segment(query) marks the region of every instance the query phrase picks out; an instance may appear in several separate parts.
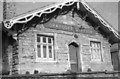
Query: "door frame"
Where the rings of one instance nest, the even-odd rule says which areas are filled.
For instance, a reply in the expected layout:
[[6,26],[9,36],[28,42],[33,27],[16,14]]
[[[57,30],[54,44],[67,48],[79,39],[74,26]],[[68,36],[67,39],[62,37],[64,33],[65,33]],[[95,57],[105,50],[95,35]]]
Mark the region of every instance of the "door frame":
[[[67,44],[68,48],[68,59],[70,67],[71,70],[71,68],[70,55],[69,47],[71,43],[74,43],[78,45],[77,50],[77,59],[78,71],[76,72],[81,72],[82,70],[82,63],[81,59],[82,61],[81,56],[81,45],[78,43],[73,41]],[[74,46],[74,45],[73,44],[73,46]]]

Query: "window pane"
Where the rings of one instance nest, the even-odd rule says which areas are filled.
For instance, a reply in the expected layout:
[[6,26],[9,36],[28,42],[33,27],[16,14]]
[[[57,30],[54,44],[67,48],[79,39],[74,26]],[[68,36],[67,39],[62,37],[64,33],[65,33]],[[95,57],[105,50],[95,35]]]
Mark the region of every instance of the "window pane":
[[98,48],[101,49],[101,47],[99,43],[98,44]]
[[90,46],[92,47],[92,42],[90,42]]
[[37,49],[38,57],[41,57],[41,49],[40,45],[37,45]]
[[100,53],[100,51],[101,50],[97,49],[97,52]]
[[92,45],[92,48],[94,48],[94,43],[90,44]]
[[46,37],[43,37],[43,43],[46,43]]
[[48,43],[52,43],[52,39],[50,38],[48,38]]
[[52,58],[52,46],[49,46],[49,58]]
[[53,58],[53,38],[51,36],[45,35],[41,35],[39,34],[38,36],[38,33],[36,38],[37,40],[36,39],[37,45],[37,57],[40,57],[42,59],[46,59],[44,60],[48,59],[48,61],[50,57],[50,59]]
[[95,48],[97,48],[97,43],[95,43]]
[[37,42],[40,42],[40,38],[41,37],[37,36]]
[[93,48],[93,57],[95,60],[95,50]]
[[93,44],[93,48],[95,48],[95,43],[91,43]]
[[97,48],[99,48],[99,43],[97,43]]
[[43,46],[43,57],[46,58],[47,57],[46,54],[47,53],[46,50],[46,46]]
[[91,50],[92,58],[95,59],[100,59],[101,57],[101,53],[100,55],[101,51],[101,43],[99,42],[92,41],[90,42]]

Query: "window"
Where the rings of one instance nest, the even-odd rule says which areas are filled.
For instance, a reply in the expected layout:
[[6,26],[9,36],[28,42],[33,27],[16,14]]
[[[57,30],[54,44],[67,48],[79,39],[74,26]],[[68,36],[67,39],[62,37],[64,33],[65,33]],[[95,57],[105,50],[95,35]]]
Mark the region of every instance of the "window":
[[53,60],[54,59],[53,48],[53,36],[41,35],[37,34],[37,59],[48,61],[49,60]]
[[94,41],[90,41],[90,46],[91,56],[92,60],[101,60],[101,56],[102,58],[101,54],[102,50],[101,52],[101,42]]

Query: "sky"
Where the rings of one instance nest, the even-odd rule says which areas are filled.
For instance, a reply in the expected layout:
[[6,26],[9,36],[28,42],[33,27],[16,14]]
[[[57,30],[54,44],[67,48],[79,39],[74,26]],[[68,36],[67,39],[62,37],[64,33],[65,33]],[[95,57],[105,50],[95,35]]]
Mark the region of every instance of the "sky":
[[118,29],[118,2],[90,2],[88,3],[89,5],[90,6],[96,10],[98,14],[99,13],[106,21],[110,22],[108,23],[110,24],[115,28],[116,28],[117,31]]

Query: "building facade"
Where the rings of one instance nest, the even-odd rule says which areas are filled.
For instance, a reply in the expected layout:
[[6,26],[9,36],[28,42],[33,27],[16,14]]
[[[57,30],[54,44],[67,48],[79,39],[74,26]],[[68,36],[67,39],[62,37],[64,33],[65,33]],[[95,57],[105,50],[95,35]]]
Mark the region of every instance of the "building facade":
[[[81,2],[76,2],[72,1],[72,3],[68,2],[67,2],[63,4],[56,4],[58,5],[56,9],[54,7],[45,9],[40,12],[34,11],[25,16],[20,16],[20,18],[9,20],[10,24],[5,21],[4,22],[4,26],[10,30],[7,30],[10,35],[7,39],[11,39],[12,43],[8,45],[7,49],[7,53],[9,65],[9,70],[11,75],[14,74],[24,74],[28,73],[33,74],[36,72],[41,73],[60,73],[75,72],[79,72],[98,71],[96,72],[105,71],[113,71],[114,69],[112,64],[111,57],[110,48],[111,44],[117,43],[119,40],[119,35],[118,35],[114,32],[112,28],[107,26],[108,24],[104,23],[104,21],[100,19],[98,15],[94,13],[93,15],[94,11],[83,3]],[[110,28],[112,29],[112,32],[110,32]],[[6,29],[3,30],[6,32]]]
[[[38,70],[39,72],[48,73],[62,73],[68,71],[66,70],[79,71],[84,71],[84,72],[90,69],[93,71],[106,71],[104,70],[112,71],[113,69],[113,67],[111,63],[110,46],[110,43],[100,34],[96,31],[84,21],[80,19],[79,20],[84,24],[83,28],[80,28],[80,25],[76,25],[74,21],[72,21],[72,17],[67,15],[63,15],[65,16],[60,16],[52,22],[49,22],[45,24],[39,24],[35,27],[37,28],[32,28],[23,33],[18,36],[18,47],[17,45],[18,53],[18,61],[16,59],[16,63],[18,63],[16,66],[18,70],[18,73],[23,74],[25,74],[28,70],[30,73],[34,73],[34,70]],[[73,30],[74,26],[76,30],[75,31]],[[64,24],[64,22],[66,23],[68,24]],[[13,57],[9,56],[12,58],[15,58]],[[72,23],[74,24],[69,24]]]

